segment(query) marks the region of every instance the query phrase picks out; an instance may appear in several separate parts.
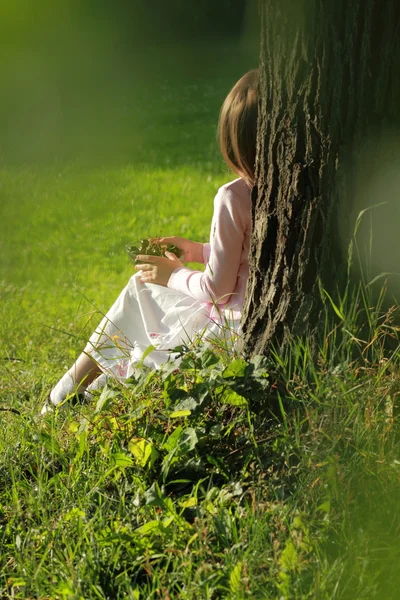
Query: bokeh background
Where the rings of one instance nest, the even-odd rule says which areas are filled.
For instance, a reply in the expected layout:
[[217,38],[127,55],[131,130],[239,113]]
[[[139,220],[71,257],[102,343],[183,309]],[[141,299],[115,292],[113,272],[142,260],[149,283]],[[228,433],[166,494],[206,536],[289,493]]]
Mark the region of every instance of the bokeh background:
[[81,348],[85,337],[118,294],[134,271],[124,251],[125,244],[152,235],[179,235],[201,241],[208,239],[214,196],[219,186],[234,178],[221,159],[215,139],[219,108],[231,87],[244,72],[259,65],[259,21],[256,0],[146,1],[67,0],[31,2],[27,0],[4,0],[0,5],[0,334],[5,354],[35,362],[41,370],[46,362],[55,378]]
[[[257,65],[259,29],[256,0],[173,0],[166,2],[159,0],[117,0],[110,2],[103,0],[60,0],[54,3],[47,0],[35,3],[24,0],[4,0],[0,8],[1,69],[0,122],[1,133],[0,156],[7,163],[69,159],[128,161],[167,160],[166,152],[173,152],[175,160],[186,162],[192,158],[186,150],[179,156],[178,134],[187,135],[187,119],[196,120],[200,135],[198,152],[203,155],[204,129],[207,135],[208,113],[190,113],[191,85],[201,86],[199,93],[204,94],[211,85],[208,107],[213,119],[220,99],[212,97],[221,80],[236,79],[247,62],[243,57],[251,55],[250,63]],[[157,114],[164,113],[167,103],[175,112],[175,119],[169,119],[169,143],[159,139]],[[149,151],[149,142],[154,144],[153,152]]]

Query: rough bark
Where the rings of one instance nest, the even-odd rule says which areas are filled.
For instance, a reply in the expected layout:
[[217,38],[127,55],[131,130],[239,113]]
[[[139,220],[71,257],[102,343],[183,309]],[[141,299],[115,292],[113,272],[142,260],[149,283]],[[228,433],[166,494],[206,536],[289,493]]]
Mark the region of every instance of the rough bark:
[[294,3],[290,0],[261,0],[262,37],[259,129],[256,171],[256,185],[253,191],[253,228],[250,255],[250,275],[243,319],[244,341],[248,355],[266,354],[271,345],[282,348],[292,336],[314,335],[322,309],[321,288],[334,294],[347,268],[341,242],[344,216],[350,217],[352,196],[350,173],[366,135],[373,129],[375,133],[399,123],[400,97],[400,6],[397,0],[305,0]]

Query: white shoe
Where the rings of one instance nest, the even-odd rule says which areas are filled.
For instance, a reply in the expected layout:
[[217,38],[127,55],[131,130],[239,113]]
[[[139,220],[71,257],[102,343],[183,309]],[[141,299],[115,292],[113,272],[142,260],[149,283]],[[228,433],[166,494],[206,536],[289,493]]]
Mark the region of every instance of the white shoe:
[[48,398],[42,408],[40,414],[44,415],[53,410],[59,405],[65,401],[67,397],[71,395],[75,392],[82,394],[86,393],[85,392],[85,388],[81,386],[76,389],[76,384],[74,378],[68,370],[56,385],[51,391]]

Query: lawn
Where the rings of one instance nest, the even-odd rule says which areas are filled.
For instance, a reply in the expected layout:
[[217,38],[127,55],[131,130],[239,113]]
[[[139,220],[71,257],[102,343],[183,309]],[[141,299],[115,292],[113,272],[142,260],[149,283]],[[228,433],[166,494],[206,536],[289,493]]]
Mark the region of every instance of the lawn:
[[373,310],[364,289],[337,308],[327,302],[325,328],[317,358],[312,358],[307,343],[295,339],[286,354],[248,362],[219,346],[206,352],[200,347],[187,348],[180,371],[144,372],[125,389],[110,385],[91,405],[69,406],[43,419],[38,414],[49,390],[77,354],[101,312],[109,306],[133,271],[123,245],[148,235],[175,234],[207,241],[214,193],[231,176],[218,155],[214,134],[219,106],[234,80],[255,62],[244,53],[235,65],[226,50],[217,68],[186,70],[184,78],[163,73],[149,83],[109,95],[99,110],[103,113],[108,102],[114,115],[97,132],[95,114],[77,117],[54,156],[7,158],[0,169],[0,339],[0,554],[0,594],[2,598],[240,599],[245,598],[395,599],[399,596],[400,464],[398,453],[400,384],[398,360],[398,332],[392,320]]

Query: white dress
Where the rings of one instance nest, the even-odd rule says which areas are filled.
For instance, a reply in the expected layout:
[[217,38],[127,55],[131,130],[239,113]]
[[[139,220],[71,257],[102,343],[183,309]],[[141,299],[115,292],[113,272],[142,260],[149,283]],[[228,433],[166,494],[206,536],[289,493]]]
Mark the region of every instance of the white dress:
[[90,338],[84,352],[94,359],[104,373],[122,382],[132,376],[140,364],[156,369],[169,360],[177,361],[177,353],[172,352],[177,346],[190,344],[198,335],[205,343],[210,343],[214,340],[224,338],[227,343],[236,344],[240,321],[240,316],[237,311],[223,310],[215,311],[211,314],[208,304],[194,299],[182,293],[160,285],[140,282],[140,272],[132,276],[126,286]]
[[209,244],[203,244],[203,255],[206,265],[204,273],[181,266],[172,273],[167,287],[141,282],[140,273],[134,274],[89,340],[85,352],[93,358],[104,372],[122,381],[134,374],[136,367],[141,364],[157,369],[169,359],[176,359],[173,349],[183,344],[188,345],[198,334],[207,342],[223,338],[229,343],[236,343],[248,275],[248,258],[251,222],[251,207],[250,188],[244,180],[240,178],[221,187],[214,200],[214,211]]

